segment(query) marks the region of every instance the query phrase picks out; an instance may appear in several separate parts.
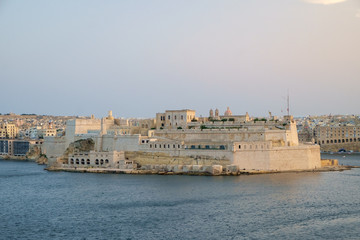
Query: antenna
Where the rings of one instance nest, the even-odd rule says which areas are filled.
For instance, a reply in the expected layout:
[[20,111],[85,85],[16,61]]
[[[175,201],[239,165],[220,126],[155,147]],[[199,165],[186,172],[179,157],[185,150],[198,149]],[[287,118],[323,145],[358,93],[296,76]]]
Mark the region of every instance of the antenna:
[[290,116],[290,105],[289,94],[289,90],[288,88],[287,101],[287,115]]

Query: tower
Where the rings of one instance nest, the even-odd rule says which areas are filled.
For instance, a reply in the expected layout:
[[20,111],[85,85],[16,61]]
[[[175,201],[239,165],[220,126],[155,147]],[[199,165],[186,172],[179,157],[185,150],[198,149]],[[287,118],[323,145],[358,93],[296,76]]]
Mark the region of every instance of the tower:
[[214,117],[214,113],[212,109],[210,109],[209,113],[209,117],[212,118]]

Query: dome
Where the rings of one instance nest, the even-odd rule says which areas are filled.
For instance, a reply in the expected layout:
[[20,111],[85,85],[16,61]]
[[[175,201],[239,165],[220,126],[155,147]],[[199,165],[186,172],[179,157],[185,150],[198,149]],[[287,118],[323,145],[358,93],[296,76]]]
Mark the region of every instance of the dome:
[[226,110],[224,115],[227,116],[232,116],[232,113],[230,109],[229,108],[228,106],[227,109],[228,110]]

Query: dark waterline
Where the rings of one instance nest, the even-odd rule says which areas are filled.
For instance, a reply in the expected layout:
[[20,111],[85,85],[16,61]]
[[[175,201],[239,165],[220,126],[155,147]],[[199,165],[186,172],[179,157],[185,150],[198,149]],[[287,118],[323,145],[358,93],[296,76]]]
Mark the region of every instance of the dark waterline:
[[[47,172],[40,166],[30,162],[0,161],[0,239],[275,239],[359,239],[360,233],[360,169],[340,172],[308,173],[295,173],[226,177],[170,176],[144,175],[93,174],[58,172]],[[339,158],[340,164],[360,166],[360,155],[324,155],[324,158]]]

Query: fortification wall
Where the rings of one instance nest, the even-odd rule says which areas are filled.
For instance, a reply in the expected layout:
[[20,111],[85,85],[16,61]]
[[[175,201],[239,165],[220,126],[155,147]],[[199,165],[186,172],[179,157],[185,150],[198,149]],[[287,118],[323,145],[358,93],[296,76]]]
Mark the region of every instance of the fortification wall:
[[314,145],[312,146],[302,146],[286,148],[282,148],[274,149],[270,151],[270,169],[273,170],[285,171],[288,170],[311,169],[321,168],[321,163],[320,150],[318,146]]
[[237,151],[234,153],[234,157],[233,164],[238,165],[240,169],[253,170],[263,170],[268,171],[275,170],[279,171],[296,170],[303,169],[301,170],[320,168],[321,164],[319,147],[315,145],[310,146],[282,147],[275,148],[268,150],[259,150]]
[[254,131],[231,129],[223,130],[225,129],[205,129],[201,130],[159,130],[155,132],[155,136],[182,141],[190,142],[199,140],[202,141],[228,142],[235,141],[264,141],[265,137],[264,136],[264,131],[260,132],[261,131]]
[[63,137],[45,137],[45,140],[42,146],[43,151],[46,156],[47,156],[48,160],[48,165],[54,165],[58,157],[62,156],[68,145],[66,145],[66,139]]
[[216,159],[199,155],[185,156],[172,156],[168,153],[150,152],[145,152],[139,151],[135,152],[131,151],[125,151],[125,158],[134,161],[139,164],[143,166],[144,165],[221,165],[225,166],[230,164],[232,162],[228,159]]

